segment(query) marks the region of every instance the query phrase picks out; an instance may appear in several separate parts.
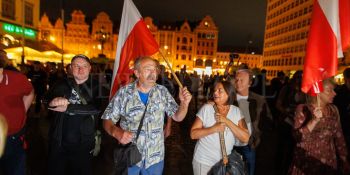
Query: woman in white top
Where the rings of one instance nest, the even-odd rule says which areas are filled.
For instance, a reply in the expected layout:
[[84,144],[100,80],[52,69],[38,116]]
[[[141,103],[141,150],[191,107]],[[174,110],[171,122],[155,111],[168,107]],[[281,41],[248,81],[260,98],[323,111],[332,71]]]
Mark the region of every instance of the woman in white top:
[[[233,95],[234,91],[233,86],[228,82],[223,81],[216,83],[214,90],[214,102],[218,109],[218,113],[215,117],[215,112],[213,104],[205,104],[199,111],[191,130],[191,139],[199,139],[197,142],[194,153],[193,166],[194,175],[207,175],[207,174],[213,165],[222,159],[220,144],[219,133],[224,131],[226,150],[227,154],[230,154],[237,139],[241,142],[246,143],[249,139],[249,133],[244,119],[238,107],[231,105],[234,97]],[[219,123],[216,122],[216,116],[219,120]]]

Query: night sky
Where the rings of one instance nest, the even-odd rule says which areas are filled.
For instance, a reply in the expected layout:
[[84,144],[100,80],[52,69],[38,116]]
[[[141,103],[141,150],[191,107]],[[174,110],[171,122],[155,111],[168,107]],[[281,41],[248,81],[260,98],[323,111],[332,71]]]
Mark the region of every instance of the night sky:
[[[265,23],[266,9],[266,0],[135,0],[133,1],[143,17],[149,16],[158,21],[180,21],[186,19],[190,21],[197,21],[202,19],[205,15],[209,15],[213,17],[214,21],[219,28],[219,48],[229,46],[246,48],[250,39],[252,42],[249,47],[254,48],[258,48],[258,52],[262,52]],[[122,10],[123,0],[65,0],[65,16],[66,22],[71,20],[70,13],[75,9],[81,9],[86,16],[86,21],[90,23],[100,11],[106,11],[116,26],[119,26]],[[51,22],[54,22],[60,15],[60,0],[41,0],[41,15],[45,12],[50,18]]]

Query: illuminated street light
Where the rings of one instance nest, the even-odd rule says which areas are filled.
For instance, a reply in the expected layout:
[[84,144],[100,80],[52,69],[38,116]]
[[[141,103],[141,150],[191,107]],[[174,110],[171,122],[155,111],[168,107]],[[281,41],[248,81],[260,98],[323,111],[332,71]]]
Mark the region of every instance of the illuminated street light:
[[103,56],[104,43],[109,40],[110,36],[110,33],[105,31],[104,27],[101,27],[100,30],[96,31],[96,39],[100,42],[101,48],[101,53]]

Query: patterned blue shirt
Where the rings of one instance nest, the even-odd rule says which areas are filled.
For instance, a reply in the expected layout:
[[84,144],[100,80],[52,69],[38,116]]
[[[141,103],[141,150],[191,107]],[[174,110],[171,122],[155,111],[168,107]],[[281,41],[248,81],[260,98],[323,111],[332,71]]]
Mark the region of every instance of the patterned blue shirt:
[[[137,146],[142,155],[142,161],[137,164],[138,166],[147,168],[163,160],[164,160],[164,132],[163,134],[164,117],[165,113],[171,117],[174,115],[178,108],[178,106],[174,99],[164,86],[156,84],[150,91],[143,125],[137,142]],[[136,85],[137,81],[120,88],[119,90],[110,102],[101,118],[104,119],[110,119],[115,123],[120,120],[120,126],[122,129],[133,133],[133,142],[135,142],[137,129],[143,114],[146,107],[141,100]]]

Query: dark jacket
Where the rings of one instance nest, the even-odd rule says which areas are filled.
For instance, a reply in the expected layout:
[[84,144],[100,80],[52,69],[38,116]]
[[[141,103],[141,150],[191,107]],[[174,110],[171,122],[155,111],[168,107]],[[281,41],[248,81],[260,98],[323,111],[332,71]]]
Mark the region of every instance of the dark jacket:
[[75,83],[74,79],[66,79],[54,85],[49,91],[46,96],[44,100],[48,103],[53,99],[57,97],[64,97],[69,99],[73,96],[72,92],[73,86],[85,99],[88,104],[69,104],[65,112],[53,112],[51,113],[53,116],[49,132],[49,136],[51,144],[57,144],[61,146],[63,142],[63,144],[79,144],[94,141],[94,135],[96,127],[97,117],[100,112],[99,108],[100,102],[98,95],[98,83],[94,81],[89,78],[87,81],[82,84],[78,85]]
[[[255,149],[259,144],[260,143],[261,131],[266,129],[270,129],[273,127],[272,116],[269,108],[264,97],[253,92],[249,92],[248,96],[249,108],[249,114],[251,119],[253,130],[248,142],[251,147],[251,148]],[[235,100],[233,104],[234,105],[239,106],[237,101],[235,97]]]

